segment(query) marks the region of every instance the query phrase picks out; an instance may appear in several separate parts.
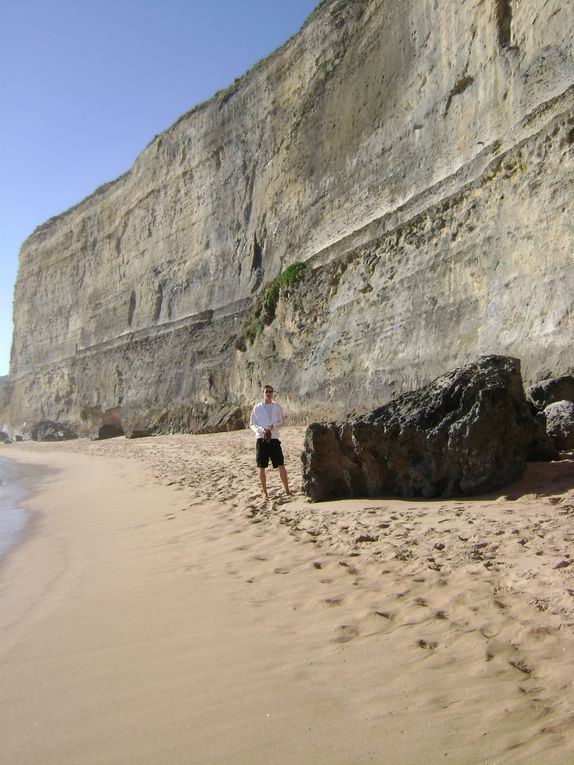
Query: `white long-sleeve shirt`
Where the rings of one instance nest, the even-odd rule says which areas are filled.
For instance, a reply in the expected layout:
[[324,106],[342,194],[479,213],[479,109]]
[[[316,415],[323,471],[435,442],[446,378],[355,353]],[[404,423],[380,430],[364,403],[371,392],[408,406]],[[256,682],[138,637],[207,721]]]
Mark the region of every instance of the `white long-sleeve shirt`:
[[257,438],[263,438],[266,429],[271,429],[271,437],[280,440],[280,428],[284,423],[284,419],[283,412],[279,404],[275,402],[268,404],[260,402],[252,409],[250,420],[250,427],[255,433]]

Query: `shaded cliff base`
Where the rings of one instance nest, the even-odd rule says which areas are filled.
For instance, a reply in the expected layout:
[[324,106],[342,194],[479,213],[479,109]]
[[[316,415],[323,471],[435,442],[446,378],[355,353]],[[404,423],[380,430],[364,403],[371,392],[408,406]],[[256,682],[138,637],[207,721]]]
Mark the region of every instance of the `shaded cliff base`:
[[[574,510],[574,454],[551,463],[529,465],[525,476],[502,493],[456,501],[354,500],[312,504],[299,495],[286,501],[276,472],[269,473],[271,502],[265,504],[258,493],[252,433],[245,431],[226,434],[53,444],[25,443],[5,450],[22,460],[59,468],[31,508],[41,512],[41,529],[12,554],[1,571],[3,596],[0,673],[6,710],[0,722],[4,753],[12,761],[33,765],[41,748],[46,765],[70,762],[122,761],[128,755],[144,765],[165,761],[183,765],[192,750],[197,761],[289,765],[295,760],[334,765],[378,761],[462,765],[485,761],[564,765],[574,744],[572,719],[574,679],[574,553],[571,523]],[[299,486],[303,428],[286,428],[283,440],[292,486]]]

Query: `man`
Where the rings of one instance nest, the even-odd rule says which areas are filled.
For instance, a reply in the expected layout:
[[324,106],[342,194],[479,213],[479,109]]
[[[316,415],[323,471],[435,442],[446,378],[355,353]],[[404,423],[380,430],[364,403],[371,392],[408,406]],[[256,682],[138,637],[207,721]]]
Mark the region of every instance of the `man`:
[[263,389],[263,401],[254,406],[250,419],[250,426],[257,436],[256,447],[256,462],[259,472],[259,478],[264,497],[268,498],[266,478],[266,469],[271,459],[273,468],[278,468],[280,477],[287,495],[291,497],[292,493],[289,488],[280,439],[280,428],[284,423],[284,417],[281,407],[273,399],[273,386],[265,385]]

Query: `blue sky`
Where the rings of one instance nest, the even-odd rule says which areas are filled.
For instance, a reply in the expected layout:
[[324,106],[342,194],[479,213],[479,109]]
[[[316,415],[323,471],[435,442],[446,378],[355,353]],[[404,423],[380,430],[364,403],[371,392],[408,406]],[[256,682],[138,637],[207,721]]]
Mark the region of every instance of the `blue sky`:
[[153,137],[170,126],[184,112],[226,86],[296,33],[320,0],[87,0],[2,0],[0,7],[0,327],[0,376],[8,373],[12,326],[12,299],[20,246],[37,226],[80,201],[101,185],[125,172]]

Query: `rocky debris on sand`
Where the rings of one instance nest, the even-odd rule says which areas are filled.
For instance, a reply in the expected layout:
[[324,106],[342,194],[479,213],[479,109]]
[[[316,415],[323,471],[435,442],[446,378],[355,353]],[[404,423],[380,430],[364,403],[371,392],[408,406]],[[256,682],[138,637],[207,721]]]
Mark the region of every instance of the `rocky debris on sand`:
[[41,420],[34,425],[31,431],[31,439],[37,441],[63,441],[77,439],[79,435],[66,424],[47,420]]
[[540,381],[527,389],[527,399],[537,411],[542,411],[550,404],[564,400],[574,402],[574,377],[570,375],[563,375],[556,377]]
[[[544,446],[546,436],[532,414],[524,394],[519,360],[501,356],[486,356],[438,378],[423,388],[400,396],[369,414],[338,423],[313,423],[306,431],[303,455],[303,490],[314,501],[338,498],[392,494],[403,496],[446,497],[476,494],[496,489],[520,477],[524,469],[533,440]],[[547,456],[555,456],[555,450],[547,446]]]
[[574,449],[574,405],[573,401],[564,400],[554,402],[545,407],[543,414],[546,426],[546,431],[548,435],[553,441],[558,449],[563,450]]

